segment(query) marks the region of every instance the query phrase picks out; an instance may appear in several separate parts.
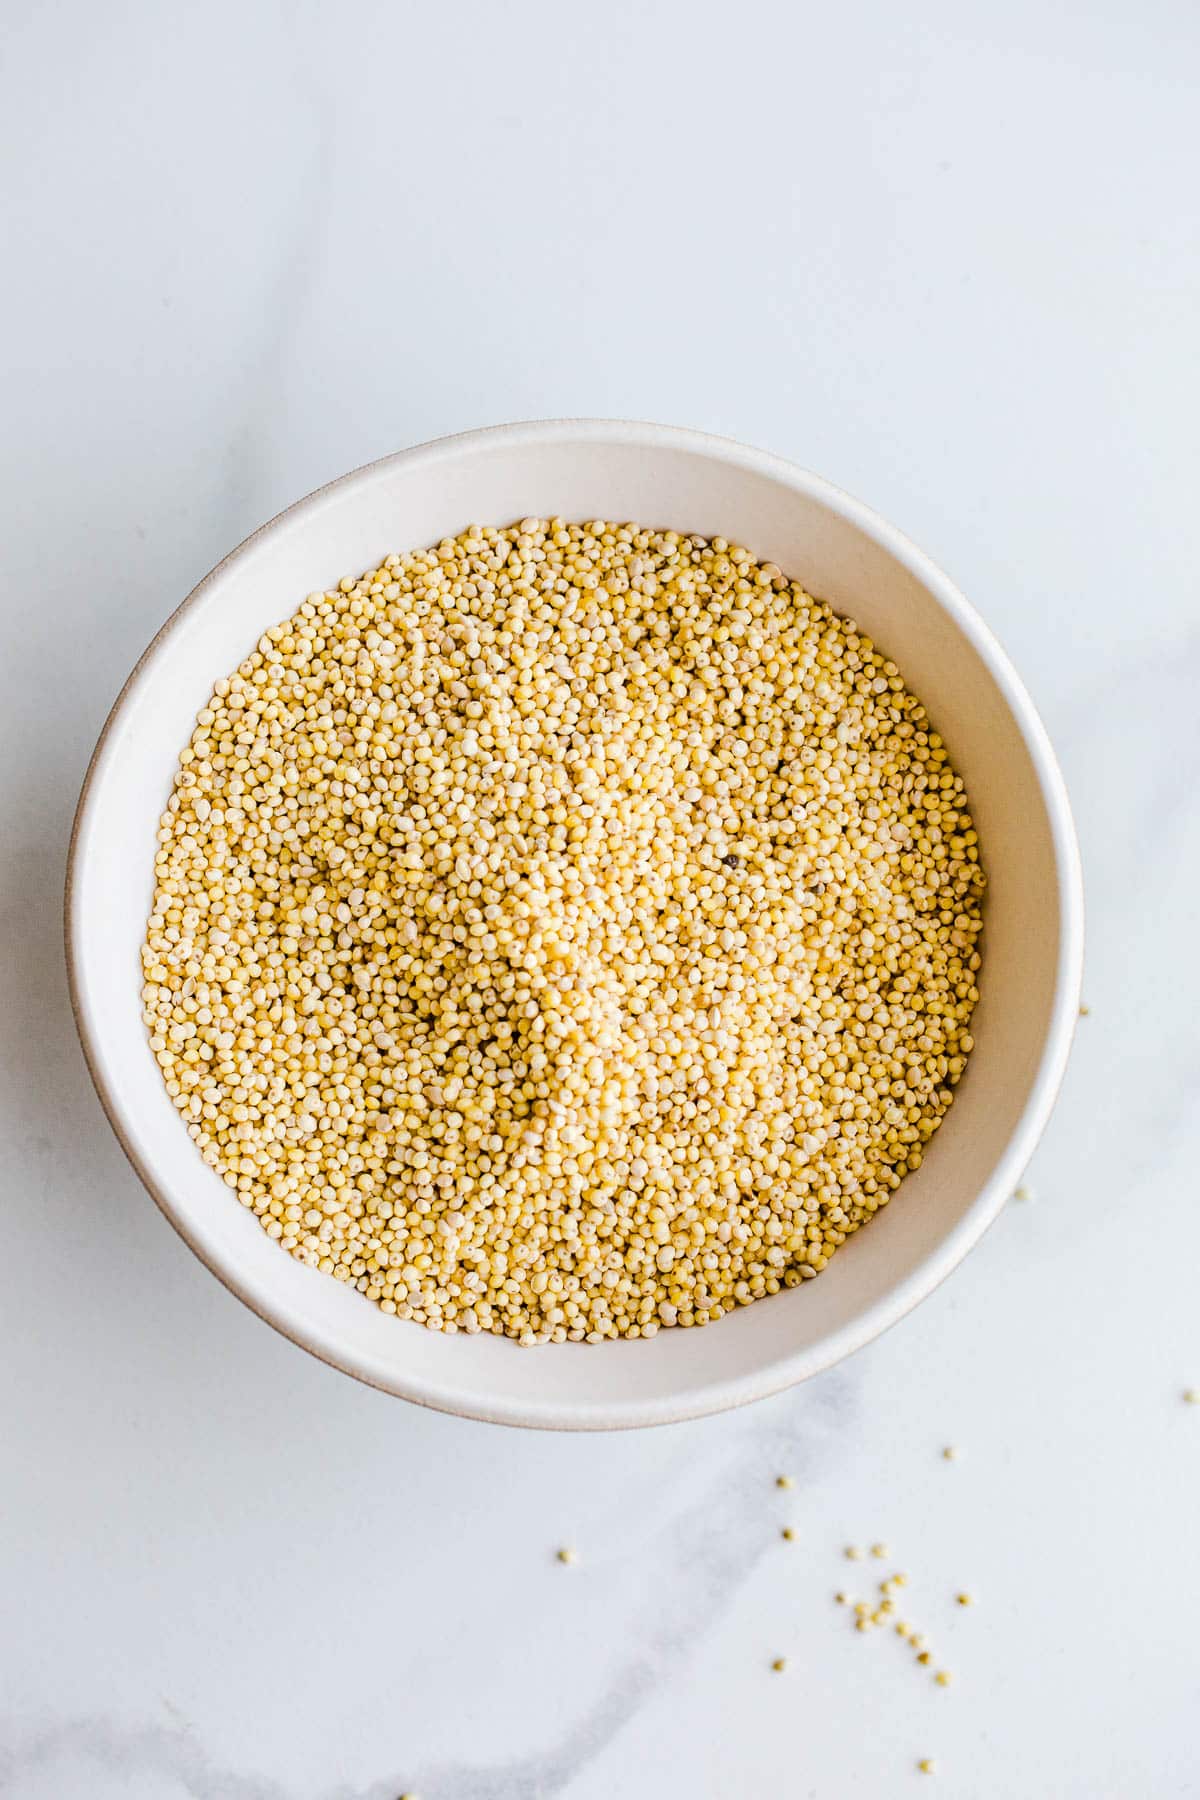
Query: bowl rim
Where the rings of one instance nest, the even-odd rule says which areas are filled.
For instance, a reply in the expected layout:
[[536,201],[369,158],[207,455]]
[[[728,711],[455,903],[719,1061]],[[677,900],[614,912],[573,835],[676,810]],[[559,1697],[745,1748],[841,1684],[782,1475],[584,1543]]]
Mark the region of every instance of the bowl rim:
[[[1066,786],[1043,721],[1000,641],[949,577],[916,544],[872,509],[824,478],[771,452],[704,431],[643,421],[563,417],[493,425],[432,439],[363,464],[308,493],[270,518],[224,556],[172,611],[139,657],[108,712],[85,774],[70,834],[64,900],[65,951],[71,1008],[92,1084],[125,1156],[163,1215],[209,1270],[254,1313],[300,1348],[369,1386],[455,1416],[523,1427],[592,1430],[654,1426],[721,1412],[779,1392],[827,1369],[897,1324],[947,1278],[995,1220],[1033,1153],[1058,1097],[1078,1021],[1083,967],[1084,909],[1081,859]],[[84,949],[76,897],[78,871],[118,719],[150,676],[160,648],[229,568],[298,515],[317,513],[346,487],[378,479],[404,464],[433,463],[488,441],[516,446],[566,440],[691,452],[779,482],[847,520],[909,570],[935,598],[986,664],[1025,743],[1042,796],[1052,841],[1059,912],[1059,934],[1054,991],[1044,1046],[1025,1107],[1000,1158],[961,1220],[920,1264],[869,1307],[818,1342],[749,1372],[712,1381],[681,1395],[596,1403],[555,1400],[539,1403],[487,1397],[399,1375],[374,1360],[350,1355],[328,1336],[299,1326],[287,1305],[250,1287],[237,1270],[201,1243],[139,1146],[137,1123],[109,1077],[83,978]]]

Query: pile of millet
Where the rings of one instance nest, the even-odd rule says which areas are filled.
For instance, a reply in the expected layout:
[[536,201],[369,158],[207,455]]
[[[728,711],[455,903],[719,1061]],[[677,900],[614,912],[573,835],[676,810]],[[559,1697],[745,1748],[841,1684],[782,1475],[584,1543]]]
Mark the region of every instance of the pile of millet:
[[636,525],[527,518],[507,528],[476,527],[315,594],[266,634],[200,713],[158,833],[155,896],[143,952],[145,1023],[168,1090],[201,1154],[282,1247],[397,1315],[446,1332],[498,1332],[526,1344],[650,1337],[663,1326],[698,1326],[821,1272],[838,1246],[890,1199],[943,1119],[971,1048],[984,875],[960,777],[898,670],[858,628],[740,545]]

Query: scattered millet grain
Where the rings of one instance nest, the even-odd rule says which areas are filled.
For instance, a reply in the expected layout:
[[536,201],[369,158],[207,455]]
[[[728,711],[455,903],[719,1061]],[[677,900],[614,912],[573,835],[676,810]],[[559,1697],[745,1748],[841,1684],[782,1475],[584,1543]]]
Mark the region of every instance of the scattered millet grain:
[[790,1542],[794,1540],[796,1534],[791,1526],[784,1526],[781,1531],[781,1537],[786,1541]]
[[[897,1603],[893,1597],[897,1589],[908,1584],[908,1575],[897,1570],[878,1583],[881,1598],[875,1603],[860,1600],[853,1603],[855,1630],[866,1632],[890,1622],[897,1637],[910,1646],[918,1666],[930,1670],[934,1659],[928,1637],[906,1620],[894,1618]],[[952,1678],[948,1671],[940,1670],[934,1674],[935,1683],[943,1687],[949,1686]],[[955,1595],[958,1605],[966,1606],[974,1603],[972,1595],[964,1591]],[[872,1554],[886,1553],[886,1546],[872,1546]],[[847,1596],[840,1592],[835,1596],[839,1603],[846,1602]]]
[[779,1657],[772,1662],[771,1667],[774,1672],[785,1672],[787,1665],[787,1658]]
[[891,1198],[943,1119],[971,1048],[984,875],[960,777],[899,672],[857,628],[740,546],[631,525],[528,519],[506,529],[477,527],[343,581],[268,630],[200,712],[158,832],[154,899],[143,952],[143,1014],[168,1092],[203,1156],[282,1247],[396,1314],[441,1330],[503,1333],[527,1344],[651,1336],[662,1326],[696,1326],[810,1277]]
[[857,1561],[862,1559],[863,1553],[860,1547],[852,1545],[845,1547],[844,1554],[847,1560]]
[[573,1548],[568,1546],[564,1546],[557,1551],[557,1560],[564,1565],[574,1565],[578,1560],[578,1552]]
[[886,1544],[882,1543],[877,1543],[871,1546],[871,1555],[878,1559],[884,1559],[888,1554],[888,1548]]
[[956,1446],[947,1446],[942,1450],[942,1455],[945,1460],[950,1461],[958,1459],[962,1453]]
[[1024,1184],[1015,1188],[1013,1198],[1019,1201],[1031,1201],[1034,1197],[1034,1190],[1029,1186]]
[[931,1774],[935,1772],[935,1764],[933,1758],[923,1758],[918,1762],[917,1767],[919,1771],[925,1774]]
[[1090,1016],[1091,1009],[1089,1005],[1085,1004],[1081,1004],[1079,1008],[1079,1013],[1080,1017],[1085,1017]]
[[794,1487],[794,1480],[791,1475],[783,1474],[776,1477],[776,1486],[781,1489],[790,1489]]
[[1193,1405],[1200,1404],[1200,1390],[1193,1388],[1189,1388],[1184,1390],[1182,1397],[1185,1403]]

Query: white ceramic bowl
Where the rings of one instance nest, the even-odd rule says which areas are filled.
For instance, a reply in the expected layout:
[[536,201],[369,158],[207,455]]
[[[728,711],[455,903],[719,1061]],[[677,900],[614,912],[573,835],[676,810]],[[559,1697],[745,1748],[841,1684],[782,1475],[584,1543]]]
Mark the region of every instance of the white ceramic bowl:
[[[612,1428],[670,1421],[735,1406],[809,1377],[874,1338],[932,1291],[980,1237],[1018,1181],[1053,1106],[1078,1013],[1083,907],[1077,849],[1065,791],[1048,739],[1021,682],[989,631],[947,578],[908,541],[855,500],[776,457],[694,432],[618,421],[563,421],[499,427],[419,446],[347,475],[291,507],[232,552],[172,615],[135,668],[107,722],[85,781],[70,853],[66,945],[77,1021],[94,1081],[117,1135],[144,1184],[194,1252],[252,1309],[299,1345],[355,1377],[407,1399],[484,1420],[556,1428]],[[856,621],[892,655],[929,710],[967,784],[990,878],[975,1050],[953,1106],[920,1171],[906,1180],[895,1202],[842,1249],[818,1280],[742,1309],[707,1329],[664,1331],[652,1340],[525,1349],[492,1336],[442,1335],[387,1317],[357,1294],[282,1253],[200,1159],[164,1089],[141,1022],[139,950],[150,900],[155,828],[182,748],[214,681],[237,664],[269,624],[289,615],[309,591],[477,522],[502,523],[527,514],[630,520],[741,541]]]

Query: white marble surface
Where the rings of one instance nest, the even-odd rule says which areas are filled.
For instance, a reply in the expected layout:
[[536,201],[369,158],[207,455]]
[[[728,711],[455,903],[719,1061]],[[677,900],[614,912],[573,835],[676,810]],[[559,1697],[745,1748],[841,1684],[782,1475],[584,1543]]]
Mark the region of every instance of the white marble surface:
[[[0,1266],[0,1791],[19,1800],[583,1800],[887,1800],[915,1789],[977,1799],[1150,1800],[1200,1793],[1198,1652],[1200,1412],[1180,1399],[1200,1378],[1196,923],[1197,591],[1198,16],[1191,4],[848,4],[447,5],[15,2],[6,15],[2,86],[4,572],[1,661],[3,1238]],[[571,412],[662,418],[747,438],[819,469],[903,525],[953,572],[1004,638],[1044,708],[1073,789],[1089,878],[1091,1007],[1027,1205],[1013,1204],[963,1270],[888,1338],[807,1388],[733,1416],[619,1439],[535,1436],[440,1418],[355,1386],[272,1335],[195,1262],[138,1188],[93,1099],[73,1037],[60,958],[59,897],[67,825],[91,744],[126,670],[163,617],[215,559],[276,508],[342,470],[402,444],[490,420]],[[956,1685],[940,1692],[890,1637],[857,1638],[830,1595],[869,1576],[839,1559],[846,1541],[886,1538]]]

